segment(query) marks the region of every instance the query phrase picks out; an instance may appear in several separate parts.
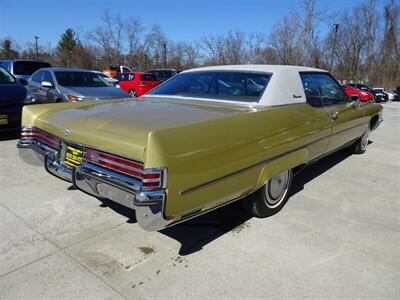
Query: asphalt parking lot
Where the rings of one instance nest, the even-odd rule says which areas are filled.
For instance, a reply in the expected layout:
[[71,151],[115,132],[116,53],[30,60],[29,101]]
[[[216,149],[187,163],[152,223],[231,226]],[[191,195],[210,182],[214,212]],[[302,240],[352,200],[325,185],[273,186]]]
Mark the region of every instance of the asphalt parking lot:
[[146,232],[140,228],[129,210],[115,204],[100,201],[74,189],[70,184],[49,175],[42,169],[28,166],[19,160],[13,136],[0,140],[0,299],[250,299],[315,298],[400,299],[400,102],[384,104],[384,122],[373,135],[366,154],[349,156],[346,151],[341,151],[304,170],[295,179],[290,200],[279,214],[266,219],[250,218],[237,203],[191,221],[160,232]]

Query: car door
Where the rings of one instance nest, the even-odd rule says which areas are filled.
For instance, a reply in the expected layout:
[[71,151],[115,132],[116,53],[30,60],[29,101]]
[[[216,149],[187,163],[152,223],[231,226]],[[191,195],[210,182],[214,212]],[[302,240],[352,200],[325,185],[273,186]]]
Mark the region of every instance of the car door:
[[53,87],[45,87],[41,86],[41,92],[43,95],[43,101],[47,103],[52,103],[56,102],[57,98],[58,98],[58,94],[55,88],[55,82],[52,75],[49,71],[43,71],[43,75],[42,82],[46,81],[47,82],[51,83]]
[[310,126],[312,126],[313,138],[314,142],[310,143],[307,147],[309,152],[309,160],[312,160],[323,155],[326,151],[330,137],[331,131],[331,119],[329,111],[324,104],[320,95],[319,90],[315,82],[308,73],[302,73],[301,71],[300,76],[306,98],[307,106],[310,112],[311,118]]
[[332,151],[361,136],[365,129],[364,111],[361,109],[359,101],[354,102],[346,95],[343,89],[335,79],[328,73],[309,73],[310,77],[315,81],[324,104],[329,113],[332,125],[330,138],[327,147],[326,152]]
[[43,75],[43,71],[36,71],[38,72],[34,73],[29,81],[28,86],[30,91],[32,92],[34,96],[36,101],[40,103],[43,103],[44,99],[42,94],[41,91],[41,86]]

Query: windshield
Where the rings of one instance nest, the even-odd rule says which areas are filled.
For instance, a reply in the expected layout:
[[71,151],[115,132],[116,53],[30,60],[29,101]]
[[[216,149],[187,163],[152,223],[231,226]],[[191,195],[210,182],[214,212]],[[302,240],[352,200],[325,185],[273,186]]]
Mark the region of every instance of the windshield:
[[2,67],[0,67],[0,84],[16,83],[14,82],[16,82],[15,78]]
[[199,98],[206,98],[210,99],[247,102],[258,102],[271,77],[272,74],[260,73],[221,71],[197,71],[195,72],[181,73],[150,92],[149,95],[166,95],[183,96]]
[[44,62],[30,61],[15,61],[13,65],[13,74],[18,75],[31,75],[38,70],[38,69],[51,67],[52,66],[48,63]]
[[60,71],[56,71],[54,73],[57,80],[58,84],[62,86],[83,87],[106,87],[110,86],[97,74],[92,72],[82,72]]
[[1,66],[3,67],[7,70],[9,71],[10,69],[10,65],[11,65],[10,61],[2,60],[0,60],[0,68]]

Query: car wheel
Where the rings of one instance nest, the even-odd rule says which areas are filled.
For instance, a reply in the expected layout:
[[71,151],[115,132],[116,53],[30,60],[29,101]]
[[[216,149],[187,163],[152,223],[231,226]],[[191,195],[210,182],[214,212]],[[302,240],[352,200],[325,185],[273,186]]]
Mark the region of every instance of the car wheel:
[[360,138],[350,147],[350,151],[354,154],[363,154],[366,150],[368,145],[370,132],[370,128],[368,125],[368,127]]
[[246,209],[254,216],[262,218],[270,216],[280,211],[287,201],[289,197],[289,191],[292,181],[293,174],[292,170],[287,170],[280,173],[269,179],[267,183],[261,188],[249,199],[244,199],[243,203]]
[[136,98],[137,96],[136,91],[132,89],[129,91],[129,93],[132,98]]

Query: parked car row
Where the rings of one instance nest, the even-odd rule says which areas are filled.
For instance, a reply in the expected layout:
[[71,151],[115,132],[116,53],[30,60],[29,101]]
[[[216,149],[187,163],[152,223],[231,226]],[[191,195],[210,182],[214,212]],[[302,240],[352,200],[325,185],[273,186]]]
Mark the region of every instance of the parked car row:
[[[393,93],[388,92],[383,88],[377,88],[379,87],[372,88],[362,84],[345,84],[344,86],[348,88],[350,93],[350,89],[361,91],[359,92],[352,91],[360,95],[360,99],[366,99],[363,101],[370,101],[371,95],[373,95],[373,100],[378,103],[385,102],[389,101],[390,100],[396,101],[396,89],[393,90]],[[365,93],[360,93],[363,92]]]

